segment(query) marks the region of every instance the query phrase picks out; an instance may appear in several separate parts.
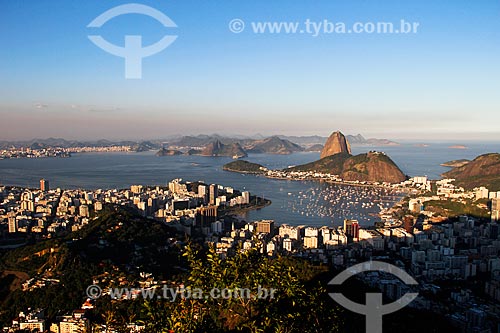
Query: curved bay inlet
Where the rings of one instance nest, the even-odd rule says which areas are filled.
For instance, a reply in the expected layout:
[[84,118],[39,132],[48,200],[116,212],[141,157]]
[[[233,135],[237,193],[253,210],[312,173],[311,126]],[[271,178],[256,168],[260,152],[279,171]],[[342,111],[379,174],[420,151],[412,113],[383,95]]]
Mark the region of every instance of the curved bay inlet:
[[[245,218],[249,220],[266,219],[273,219],[278,223],[318,226],[325,225],[341,225],[344,218],[358,219],[361,225],[372,225],[377,219],[376,215],[382,207],[392,206],[402,195],[380,188],[358,187],[307,181],[291,181],[271,179],[261,176],[239,174],[222,170],[222,166],[232,160],[225,157],[179,156],[156,157],[152,151],[141,153],[89,153],[75,154],[69,158],[12,159],[0,161],[0,184],[28,187],[38,187],[40,178],[49,179],[51,187],[92,189],[101,188],[126,188],[133,184],[154,185],[165,186],[168,181],[178,178],[190,181],[202,180],[207,183],[214,183],[249,191],[253,194],[272,200],[272,204],[262,209],[247,212]],[[442,149],[424,149],[407,145],[392,147],[354,147],[353,154],[375,149],[387,152],[408,176],[425,175],[435,178],[448,169],[438,165],[457,158],[472,158],[480,154],[485,148],[467,152],[469,156],[463,156],[463,152],[449,151],[450,154],[442,154]],[[246,160],[258,163],[272,169],[278,169],[310,162],[319,159],[319,153],[296,153],[288,155],[251,154]]]

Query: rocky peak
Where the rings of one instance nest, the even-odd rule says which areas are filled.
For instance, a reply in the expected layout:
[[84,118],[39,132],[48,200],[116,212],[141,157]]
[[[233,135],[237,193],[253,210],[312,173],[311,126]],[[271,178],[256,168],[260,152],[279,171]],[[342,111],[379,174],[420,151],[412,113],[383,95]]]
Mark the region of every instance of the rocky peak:
[[350,145],[346,138],[340,131],[336,131],[330,135],[325,144],[320,157],[322,158],[340,153],[346,153],[351,154],[351,150]]

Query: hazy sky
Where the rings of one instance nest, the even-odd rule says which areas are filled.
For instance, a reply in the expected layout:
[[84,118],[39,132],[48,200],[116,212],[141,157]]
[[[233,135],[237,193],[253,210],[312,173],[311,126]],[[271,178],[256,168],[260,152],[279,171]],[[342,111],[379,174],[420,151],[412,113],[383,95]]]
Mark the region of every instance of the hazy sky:
[[[114,18],[100,28],[86,27],[93,19],[108,9],[129,2],[112,0],[18,1],[2,0],[0,18],[0,139],[30,139],[36,137],[62,137],[72,139],[160,138],[175,134],[211,133],[325,135],[338,129],[348,133],[397,139],[422,138],[500,139],[500,1],[496,0],[279,0],[196,0],[136,1],[159,9],[177,24],[178,28],[166,28],[157,21],[144,15],[130,14]],[[406,35],[362,34],[358,35],[256,34],[251,31],[251,22],[264,21],[302,22],[308,19],[319,22],[326,19],[332,22],[393,22],[398,25],[401,20],[420,22],[418,33]],[[96,34],[117,45],[124,45],[124,35],[142,35],[144,45],[154,44],[165,35],[178,35],[177,40],[165,50],[143,60],[143,77],[139,80],[127,80],[124,76],[124,59],[103,52],[86,37],[90,34]],[[245,31],[235,35],[228,28],[228,23],[236,17],[246,22]]]

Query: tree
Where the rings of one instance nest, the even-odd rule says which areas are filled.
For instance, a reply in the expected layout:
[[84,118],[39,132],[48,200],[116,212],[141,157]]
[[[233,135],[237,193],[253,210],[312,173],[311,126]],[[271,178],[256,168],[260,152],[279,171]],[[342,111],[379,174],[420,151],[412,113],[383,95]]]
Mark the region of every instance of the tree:
[[239,251],[223,260],[212,246],[205,252],[188,245],[185,254],[190,267],[190,272],[183,290],[185,298],[180,297],[174,302],[146,302],[148,328],[150,332],[167,332],[171,330],[175,332],[229,332],[233,331],[252,332],[337,332],[340,324],[336,309],[329,300],[326,291],[318,285],[309,286],[305,272],[312,272],[312,267],[307,263],[285,257],[270,259],[260,254],[257,250]]

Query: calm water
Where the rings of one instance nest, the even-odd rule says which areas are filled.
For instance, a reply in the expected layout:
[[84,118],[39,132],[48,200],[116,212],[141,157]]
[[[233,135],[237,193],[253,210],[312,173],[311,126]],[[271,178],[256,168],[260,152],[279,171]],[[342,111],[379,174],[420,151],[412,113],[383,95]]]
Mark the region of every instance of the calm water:
[[[272,200],[274,204],[261,210],[248,212],[247,219],[274,219],[278,223],[317,225],[339,225],[344,217],[360,218],[362,224],[369,225],[376,220],[371,214],[378,212],[378,206],[361,207],[362,203],[370,201],[369,197],[360,200],[360,207],[345,208],[350,195],[379,197],[380,193],[355,193],[347,187],[309,182],[274,180],[259,176],[239,174],[223,171],[221,167],[232,159],[223,157],[179,156],[156,157],[152,151],[143,153],[98,153],[74,154],[72,158],[60,159],[51,158],[41,159],[22,159],[0,160],[0,184],[33,187],[38,187],[40,177],[48,179],[52,187],[93,189],[100,188],[126,188],[132,184],[165,185],[170,179],[179,178],[193,181],[200,180],[246,190]],[[499,152],[499,144],[467,144],[468,149],[449,149],[450,143],[432,144],[428,147],[418,147],[412,144],[390,147],[352,147],[355,154],[372,150],[385,151],[409,176],[426,175],[434,179],[439,178],[440,174],[448,170],[438,164],[451,160],[465,158],[471,159],[486,152]],[[306,163],[319,158],[319,153],[299,153],[290,155],[251,154],[247,159],[271,168],[279,168]],[[339,196],[347,196],[343,201],[332,204],[327,200],[312,200],[323,196],[330,192]],[[307,206],[313,201],[316,206]]]

